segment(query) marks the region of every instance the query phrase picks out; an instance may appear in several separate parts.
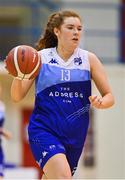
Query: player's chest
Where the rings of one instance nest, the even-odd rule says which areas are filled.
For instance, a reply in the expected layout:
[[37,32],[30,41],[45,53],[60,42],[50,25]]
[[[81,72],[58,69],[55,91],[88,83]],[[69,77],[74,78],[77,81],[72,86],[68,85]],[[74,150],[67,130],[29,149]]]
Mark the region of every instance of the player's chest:
[[53,80],[61,82],[73,81],[77,81],[88,80],[89,78],[89,72],[84,69],[81,69],[69,67],[70,68],[66,67],[60,66],[62,67],[56,66],[52,66],[45,64],[43,68],[45,69],[43,71],[45,72],[42,73],[44,78],[47,79]]

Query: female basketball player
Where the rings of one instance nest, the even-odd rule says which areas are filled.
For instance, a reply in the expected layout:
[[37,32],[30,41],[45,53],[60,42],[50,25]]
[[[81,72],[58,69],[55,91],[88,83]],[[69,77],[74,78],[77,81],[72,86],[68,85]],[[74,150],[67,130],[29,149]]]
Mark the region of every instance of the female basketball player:
[[[29,124],[29,129],[28,127],[30,145],[35,159],[44,173],[44,179],[71,179],[71,178],[75,171],[85,142],[89,121],[89,114],[90,104],[96,108],[103,109],[111,107],[114,103],[114,99],[103,67],[100,61],[95,54],[79,48],[79,45],[81,34],[83,27],[79,15],[71,11],[61,11],[53,14],[49,17],[44,34],[40,38],[37,45],[37,49],[42,60],[42,66],[38,76],[35,80],[36,85],[35,88],[35,105]],[[11,89],[11,96],[14,101],[20,101],[27,93],[33,82],[33,80],[19,80],[17,76],[13,81]],[[101,95],[99,96],[91,95],[91,78],[93,79]]]
[[[2,100],[1,100],[0,101],[0,180],[3,179],[4,174],[3,170],[4,172],[4,155],[3,151],[2,144],[1,136],[3,136],[7,139],[10,139],[11,137],[11,133],[3,128],[4,123],[5,119],[5,106]],[[2,89],[0,85],[0,87],[0,99],[2,98],[1,97]]]

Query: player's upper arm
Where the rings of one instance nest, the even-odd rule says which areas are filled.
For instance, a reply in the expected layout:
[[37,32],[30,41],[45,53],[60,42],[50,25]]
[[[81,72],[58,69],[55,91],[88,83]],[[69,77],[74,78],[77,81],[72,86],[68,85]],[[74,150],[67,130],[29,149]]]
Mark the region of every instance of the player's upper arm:
[[95,54],[94,54],[90,52],[89,53],[89,58],[90,66],[91,76],[97,87],[102,96],[103,96],[108,93],[111,93],[111,91],[108,81],[106,73],[104,68],[102,64]]

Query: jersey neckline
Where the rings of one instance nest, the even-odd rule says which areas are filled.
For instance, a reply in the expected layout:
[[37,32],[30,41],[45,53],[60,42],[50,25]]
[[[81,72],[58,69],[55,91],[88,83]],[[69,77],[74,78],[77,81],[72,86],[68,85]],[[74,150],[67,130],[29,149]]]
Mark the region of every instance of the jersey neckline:
[[70,64],[73,59],[74,55],[76,55],[76,53],[78,49],[78,48],[75,49],[73,53],[67,61],[63,61],[65,60],[61,58],[58,53],[56,49],[56,46],[54,49],[54,52],[58,58],[59,62],[60,60],[60,64],[62,64],[64,66],[68,66]]

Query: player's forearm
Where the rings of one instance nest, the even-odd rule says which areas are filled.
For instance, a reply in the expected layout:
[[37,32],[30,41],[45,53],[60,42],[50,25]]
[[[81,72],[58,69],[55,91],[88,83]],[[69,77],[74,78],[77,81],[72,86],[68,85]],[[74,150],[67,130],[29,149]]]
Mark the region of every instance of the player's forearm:
[[22,81],[14,78],[14,79],[11,86],[11,96],[12,100],[16,102],[20,101],[23,97]]
[[13,101],[18,102],[24,98],[29,90],[34,81],[34,79],[30,80],[20,80],[16,78],[15,77],[12,83],[11,90],[11,97]]

